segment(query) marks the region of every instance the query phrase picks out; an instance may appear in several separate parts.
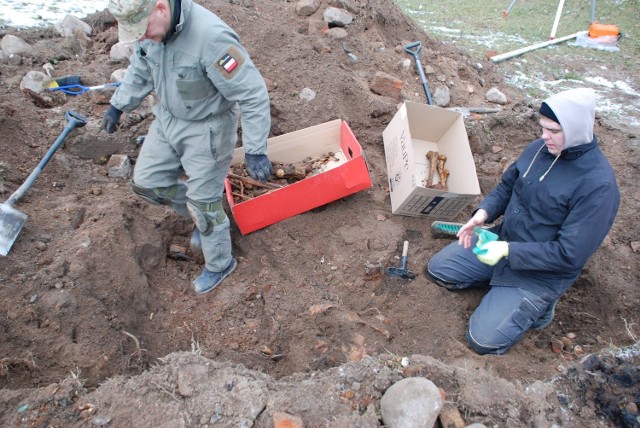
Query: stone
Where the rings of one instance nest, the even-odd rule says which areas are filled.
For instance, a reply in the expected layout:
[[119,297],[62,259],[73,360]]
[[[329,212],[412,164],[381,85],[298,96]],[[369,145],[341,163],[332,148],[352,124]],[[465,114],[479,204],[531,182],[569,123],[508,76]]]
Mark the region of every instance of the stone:
[[435,105],[442,107],[446,107],[450,103],[451,99],[450,91],[448,87],[440,85],[434,89],[435,90],[433,94],[433,101]]
[[131,56],[132,56],[133,52],[133,44],[129,43],[130,44],[119,42],[111,46],[110,53],[110,58],[115,61],[128,61]]
[[465,428],[466,425],[457,407],[453,404],[449,403],[445,403],[439,415],[440,423],[443,428]]
[[328,26],[323,20],[314,18],[310,18],[308,21],[307,30],[308,34],[320,34],[326,31],[328,31]]
[[315,91],[309,88],[305,88],[300,92],[299,96],[302,100],[309,101],[311,101],[315,99],[316,95]]
[[304,428],[304,424],[302,420],[299,416],[295,416],[284,412],[280,412],[276,411],[273,415],[273,420],[274,428]]
[[333,27],[328,30],[328,35],[334,39],[342,39],[347,37],[348,36],[348,32],[343,28],[339,27]]
[[29,71],[23,78],[20,83],[20,91],[28,90],[32,91],[37,94],[39,94],[45,90],[46,83],[52,80],[47,74],[37,71]]
[[131,162],[128,156],[124,155],[114,154],[110,158],[107,164],[108,174],[110,177],[127,179],[131,177],[132,171],[132,167]]
[[118,70],[113,71],[110,77],[110,81],[115,82],[121,82],[123,81],[126,74],[126,69],[118,69]]
[[321,53],[330,53],[332,50],[328,43],[328,42],[323,39],[318,39],[313,43],[313,48],[316,52]]
[[499,90],[494,87],[489,89],[485,95],[485,99],[490,102],[502,105],[508,104],[508,100],[505,94],[504,94]]
[[398,63],[397,69],[404,71],[408,71],[411,69],[412,65],[412,64],[411,60],[407,58],[402,58]]
[[20,38],[16,36],[12,35],[5,35],[0,42],[0,47],[4,53],[8,55],[26,53],[32,51],[33,47]]
[[75,37],[78,31],[88,36],[92,34],[92,27],[83,21],[76,17],[72,15],[66,15],[65,17],[55,23],[55,27],[59,34],[63,37],[68,38]]
[[332,0],[330,3],[341,8],[345,9],[354,14],[357,14],[359,10],[359,6],[357,1],[351,0]]
[[479,165],[478,169],[482,173],[491,176],[497,176],[503,174],[503,165],[497,162],[490,161],[486,161]]
[[389,427],[415,428],[430,427],[434,426],[443,405],[439,390],[435,384],[426,378],[417,377],[403,379],[395,383],[386,390],[380,401],[380,410],[384,424]]
[[403,81],[383,72],[376,72],[376,73],[370,85],[370,90],[376,94],[398,99],[402,97],[402,90],[404,87]]
[[320,4],[318,0],[300,0],[296,5],[296,13],[301,16],[309,16],[315,13],[318,8]]
[[343,27],[352,23],[353,19],[352,14],[347,11],[343,9],[333,7],[329,7],[324,10],[323,15],[324,21],[331,26]]

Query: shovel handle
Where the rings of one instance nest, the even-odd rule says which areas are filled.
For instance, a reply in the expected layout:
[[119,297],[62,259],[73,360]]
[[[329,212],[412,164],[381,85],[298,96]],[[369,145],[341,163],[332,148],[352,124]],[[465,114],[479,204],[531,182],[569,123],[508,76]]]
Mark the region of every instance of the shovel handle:
[[411,43],[404,46],[404,50],[408,53],[409,53],[415,56],[420,52],[422,45],[420,41],[416,41],[416,42]]
[[433,104],[432,96],[431,95],[419,56],[422,45],[420,41],[415,42],[411,43],[404,46],[404,50],[408,53],[412,54],[414,58],[418,72],[420,76],[421,80],[427,99],[428,104],[431,105]]
[[65,117],[67,121],[67,124],[62,132],[37,166],[31,173],[27,179],[9,198],[5,204],[12,205],[20,199],[33,184],[40,173],[45,166],[62,143],[71,130],[76,127],[82,127],[89,121],[86,117],[70,110],[66,112]]
[[65,115],[65,119],[66,119],[68,123],[73,123],[75,128],[76,127],[82,127],[88,123],[88,118],[74,111],[70,110],[68,110]]

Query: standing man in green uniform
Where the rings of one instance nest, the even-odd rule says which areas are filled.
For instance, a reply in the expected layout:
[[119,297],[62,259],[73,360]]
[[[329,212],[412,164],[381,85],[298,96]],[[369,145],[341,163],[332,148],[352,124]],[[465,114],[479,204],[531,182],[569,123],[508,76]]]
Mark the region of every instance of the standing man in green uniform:
[[[137,159],[132,184],[132,191],[153,203],[167,205],[183,216],[192,218],[196,226],[191,247],[201,247],[206,262],[203,271],[193,282],[196,293],[205,293],[214,289],[237,267],[237,261],[233,258],[228,219],[222,207],[222,193],[237,139],[238,118],[241,124],[246,168],[254,179],[267,181],[273,169],[267,155],[267,140],[271,125],[269,97],[264,80],[241,44],[238,35],[216,15],[190,0],[109,0],[108,8],[118,21],[119,39],[125,43],[135,43],[130,65],[122,82],[111,99],[111,104],[103,119],[101,128],[110,133],[114,132],[122,112],[129,112],[138,107],[146,96],[154,90],[160,101],[153,108],[154,118]],[[186,182],[178,179],[184,171],[188,178]]]

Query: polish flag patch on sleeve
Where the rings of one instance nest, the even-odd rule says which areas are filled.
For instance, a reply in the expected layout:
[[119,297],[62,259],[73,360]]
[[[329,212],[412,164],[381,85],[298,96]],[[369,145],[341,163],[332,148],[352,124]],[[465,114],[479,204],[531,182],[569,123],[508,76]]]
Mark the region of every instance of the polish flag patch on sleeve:
[[[246,61],[246,53],[241,48],[231,43],[225,50],[219,51],[225,53],[223,54],[217,54],[211,63],[211,67],[210,72],[227,80],[233,80],[240,72],[241,74]],[[221,55],[220,58],[216,56]]]
[[230,73],[237,67],[239,63],[237,62],[235,58],[228,53],[227,53],[218,61],[218,65],[223,68],[226,72]]

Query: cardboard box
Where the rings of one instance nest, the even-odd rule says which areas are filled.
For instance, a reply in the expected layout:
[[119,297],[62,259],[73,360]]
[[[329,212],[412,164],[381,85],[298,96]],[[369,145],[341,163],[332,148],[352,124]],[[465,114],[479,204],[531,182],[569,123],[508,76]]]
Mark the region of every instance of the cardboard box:
[[[318,207],[343,197],[371,187],[371,179],[361,146],[346,122],[339,119],[268,139],[269,148],[268,153],[270,160],[285,163],[293,163],[301,161],[308,157],[318,157],[333,151],[339,160],[322,172],[268,193],[240,203],[234,203],[230,181],[225,179],[226,196],[234,218],[242,234],[247,234],[275,223]],[[236,148],[231,165],[244,162],[244,152],[242,148]]]
[[[464,124],[462,114],[435,106],[410,102],[405,102],[383,132],[383,137],[392,209],[392,214],[447,220],[453,219],[480,194],[480,188],[466,130]],[[425,187],[430,167],[426,154],[431,149],[447,156],[445,167],[450,173],[447,183],[447,190],[441,190]],[[435,172],[433,183],[439,183],[439,174]]]

